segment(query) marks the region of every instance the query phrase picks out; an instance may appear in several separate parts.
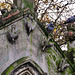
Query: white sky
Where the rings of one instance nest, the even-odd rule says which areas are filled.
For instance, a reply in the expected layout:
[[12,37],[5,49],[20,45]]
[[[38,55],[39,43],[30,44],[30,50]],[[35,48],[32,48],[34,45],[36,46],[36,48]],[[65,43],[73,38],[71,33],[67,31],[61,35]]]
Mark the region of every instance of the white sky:
[[[73,4],[71,4],[67,6],[66,7],[62,13],[61,17],[57,20],[60,21],[60,20],[63,21],[74,15],[75,15],[75,3]],[[38,18],[40,18],[42,13],[44,12],[47,7],[49,7],[49,5],[51,1],[52,0],[48,0],[49,3],[45,4],[42,2],[45,0],[40,0],[39,3],[40,3],[38,9],[37,8]],[[51,9],[47,9],[47,12],[49,12],[49,15],[48,16],[51,21],[55,21],[55,19],[59,16],[56,16],[60,14],[56,13],[58,14],[54,13],[57,12],[57,9],[53,9],[55,8]],[[53,3],[58,4],[60,4],[57,6],[61,6],[61,7],[66,4],[69,3],[71,3],[71,0],[54,0],[55,2]],[[59,12],[62,10],[60,7]],[[40,13],[39,11],[40,9]],[[61,1],[62,1],[62,2],[61,3]],[[66,8],[67,8],[67,9],[66,10]],[[43,9],[43,10],[42,11],[42,9]],[[52,12],[53,12],[53,13],[52,14]]]
[[[0,0],[1,3],[6,1],[4,0]],[[11,1],[13,4],[13,0],[5,0],[7,1]]]

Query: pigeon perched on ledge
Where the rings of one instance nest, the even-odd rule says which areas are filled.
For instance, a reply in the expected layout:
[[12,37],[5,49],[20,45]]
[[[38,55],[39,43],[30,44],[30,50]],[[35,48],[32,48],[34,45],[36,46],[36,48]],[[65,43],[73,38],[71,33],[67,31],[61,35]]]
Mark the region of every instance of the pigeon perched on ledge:
[[72,16],[65,21],[64,24],[71,23],[75,22],[75,15],[73,16]]
[[47,26],[47,28],[46,26],[47,31],[53,31],[54,27],[54,23],[53,25],[51,21]]

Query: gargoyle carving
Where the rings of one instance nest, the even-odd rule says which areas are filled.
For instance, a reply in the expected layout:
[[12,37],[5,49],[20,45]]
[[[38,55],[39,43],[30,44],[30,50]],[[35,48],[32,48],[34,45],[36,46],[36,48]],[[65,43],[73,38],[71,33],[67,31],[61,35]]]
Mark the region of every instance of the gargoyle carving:
[[6,36],[8,41],[12,44],[16,43],[16,39],[17,40],[19,36],[19,32],[11,33],[12,32],[7,32]]

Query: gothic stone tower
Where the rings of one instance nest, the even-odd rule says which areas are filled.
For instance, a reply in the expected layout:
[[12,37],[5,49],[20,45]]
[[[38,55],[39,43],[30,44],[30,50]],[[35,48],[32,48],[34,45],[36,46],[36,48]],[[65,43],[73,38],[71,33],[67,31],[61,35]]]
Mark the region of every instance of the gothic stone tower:
[[[24,11],[25,11],[24,13],[19,11],[19,10],[14,11],[14,12],[15,13],[11,12],[11,16],[7,19],[1,22],[4,23],[0,25],[1,26],[0,29],[1,29],[0,32],[0,74],[3,75],[55,75],[60,74],[60,75],[64,74],[68,75],[70,74],[70,70],[69,66],[66,70],[64,68],[68,66],[68,63],[64,60],[62,59],[61,55],[57,50],[54,45],[51,48],[50,44],[54,44],[52,42],[48,42],[48,41],[45,35],[42,30],[38,25],[36,21],[34,20],[33,15],[32,16],[30,10],[26,7]],[[21,0],[14,0],[14,2],[16,1],[15,5],[16,3],[17,5],[17,1],[20,1],[22,4]],[[47,47],[48,47],[50,48],[43,47],[47,45]],[[25,3],[28,1],[26,0],[23,1],[27,1]],[[18,6],[20,5],[19,3]],[[29,1],[28,3],[30,3]]]

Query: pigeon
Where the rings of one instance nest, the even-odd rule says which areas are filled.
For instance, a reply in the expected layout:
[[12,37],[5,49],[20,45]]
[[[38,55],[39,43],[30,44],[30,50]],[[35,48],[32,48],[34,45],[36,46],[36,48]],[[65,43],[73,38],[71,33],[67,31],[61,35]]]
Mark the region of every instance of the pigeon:
[[75,15],[73,16],[72,16],[65,21],[64,24],[71,23],[75,22]]
[[51,21],[47,26],[47,28],[46,26],[47,31],[53,31],[54,27],[54,23],[53,25]]

